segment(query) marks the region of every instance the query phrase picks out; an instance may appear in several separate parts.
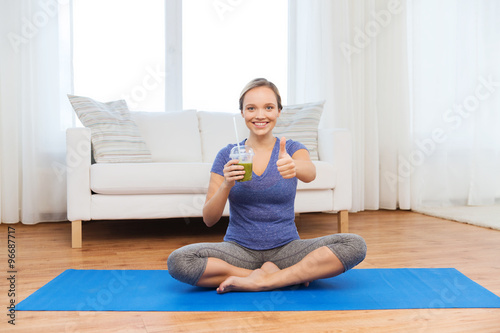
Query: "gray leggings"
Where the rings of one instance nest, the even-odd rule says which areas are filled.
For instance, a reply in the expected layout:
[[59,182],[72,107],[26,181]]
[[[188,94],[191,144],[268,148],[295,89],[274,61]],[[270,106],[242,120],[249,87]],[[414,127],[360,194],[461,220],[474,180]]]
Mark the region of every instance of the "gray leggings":
[[345,272],[358,264],[366,257],[366,244],[362,237],[354,234],[342,233],[311,239],[295,240],[283,246],[268,250],[252,250],[232,242],[210,243],[201,243],[188,245],[174,251],[168,258],[167,264],[170,275],[178,280],[195,286],[205,270],[208,258],[218,258],[234,266],[252,270],[259,268],[266,262],[272,262],[282,269],[289,267],[299,262],[309,253],[323,246],[327,246],[338,258],[342,262]]

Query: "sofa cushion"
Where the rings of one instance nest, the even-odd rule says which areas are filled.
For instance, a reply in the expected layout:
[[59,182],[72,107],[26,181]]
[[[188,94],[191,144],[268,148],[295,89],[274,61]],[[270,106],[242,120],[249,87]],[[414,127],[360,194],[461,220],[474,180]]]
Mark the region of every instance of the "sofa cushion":
[[274,134],[279,137],[284,136],[288,139],[292,139],[300,142],[306,146],[309,151],[312,160],[319,160],[318,149],[318,129],[319,123],[323,109],[324,101],[320,102],[286,106],[283,109],[273,131]]
[[137,126],[132,119],[126,103],[124,100],[102,103],[87,97],[79,96],[67,95],[78,117],[84,126],[91,129],[91,138],[93,150],[93,157],[97,163],[103,163],[152,162],[152,157],[150,151],[145,143]]
[[90,185],[92,192],[100,194],[171,194],[194,193],[206,193],[209,183],[211,164],[209,163],[103,163],[91,165]]
[[[205,200],[206,194],[179,194],[163,195],[159,194],[155,195],[102,195],[96,194],[92,196],[91,205],[92,219],[97,220],[148,219],[182,218],[197,217],[201,217]],[[226,217],[229,213],[229,205],[226,205],[223,213]],[[117,209],[117,207],[123,207],[126,209]]]
[[[127,194],[131,195],[142,194],[181,194],[206,193],[209,184],[211,163],[98,163],[91,166],[90,186],[93,192],[99,194]],[[298,182],[298,190],[307,190],[330,189],[335,187],[336,170],[332,164],[325,162],[315,161],[317,176],[313,182],[308,183]]]
[[221,149],[231,143],[236,143],[236,138],[233,117],[236,121],[238,132],[238,142],[248,137],[249,131],[245,124],[244,120],[240,113],[220,112],[198,111],[199,128],[202,142],[203,162],[212,163],[220,149]]
[[318,161],[312,161],[316,167],[316,178],[313,182],[306,183],[299,181],[297,187],[298,190],[310,190],[331,189],[336,187],[336,181],[337,171],[333,164],[328,162]]
[[132,118],[137,125],[152,155],[153,162],[201,162],[202,160],[200,137],[198,126],[198,120],[195,110],[184,110],[186,111],[166,112],[131,112]]

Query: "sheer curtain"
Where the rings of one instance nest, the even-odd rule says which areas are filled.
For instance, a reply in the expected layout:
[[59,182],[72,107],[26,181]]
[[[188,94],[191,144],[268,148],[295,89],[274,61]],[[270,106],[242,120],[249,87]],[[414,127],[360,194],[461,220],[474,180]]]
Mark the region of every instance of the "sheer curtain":
[[40,222],[66,220],[65,129],[72,125],[74,120],[66,95],[71,89],[70,42],[70,1],[0,0],[0,107],[0,202],[1,222],[8,223],[22,222],[26,224],[34,224]]
[[423,0],[411,2],[412,17],[409,37],[412,47],[412,95],[414,145],[410,154],[405,158],[412,175],[412,208],[437,206],[482,205],[499,204],[500,195],[500,96],[500,2],[493,0],[467,1],[440,1]]
[[289,100],[292,104],[324,99],[326,103],[320,126],[349,128],[353,138],[353,211],[384,208],[394,209],[398,207],[409,208],[410,179],[400,178],[398,155],[408,151],[410,144],[410,119],[406,31],[406,4],[385,1],[345,0],[290,0]]
[[353,137],[353,211],[382,208],[391,209],[411,209],[426,206],[469,205],[491,205],[500,201],[500,115],[500,58],[500,2],[493,0],[466,1],[450,0],[443,1],[423,0],[416,1],[368,0],[290,0],[290,36],[289,99],[296,103],[327,99],[321,126],[349,128]]

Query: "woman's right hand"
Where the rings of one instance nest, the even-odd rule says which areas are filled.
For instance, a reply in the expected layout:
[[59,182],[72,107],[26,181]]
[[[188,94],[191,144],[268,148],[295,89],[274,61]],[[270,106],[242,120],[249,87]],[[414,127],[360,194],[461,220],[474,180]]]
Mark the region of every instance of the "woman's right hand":
[[233,159],[228,162],[224,167],[223,171],[224,175],[224,180],[226,184],[230,187],[234,186],[235,182],[235,181],[243,179],[245,174],[244,166],[236,164],[240,161],[237,159]]

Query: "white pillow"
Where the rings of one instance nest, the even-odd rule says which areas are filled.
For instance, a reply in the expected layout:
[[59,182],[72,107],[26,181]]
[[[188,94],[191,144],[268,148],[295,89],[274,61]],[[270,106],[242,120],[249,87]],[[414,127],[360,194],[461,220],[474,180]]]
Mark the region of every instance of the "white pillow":
[[202,162],[202,157],[198,119],[195,110],[184,110],[186,111],[164,112],[131,112],[132,118],[137,125],[145,141],[151,152],[154,162]]
[[279,138],[284,136],[288,139],[298,141],[305,145],[310,154],[311,160],[319,160],[318,151],[318,127],[325,101],[288,106],[284,106],[273,130],[273,134]]
[[99,102],[87,97],[67,95],[78,117],[84,126],[91,128],[91,139],[93,146],[93,153],[95,161],[99,163],[152,162],[151,153],[142,138],[138,128],[132,119],[125,101],[121,100],[104,103]]
[[203,162],[212,163],[220,149],[232,143],[236,143],[236,136],[234,126],[233,118],[236,120],[238,133],[238,140],[239,142],[248,137],[249,131],[245,124],[244,120],[240,113],[199,111],[197,113],[199,122],[201,139],[202,140]]

